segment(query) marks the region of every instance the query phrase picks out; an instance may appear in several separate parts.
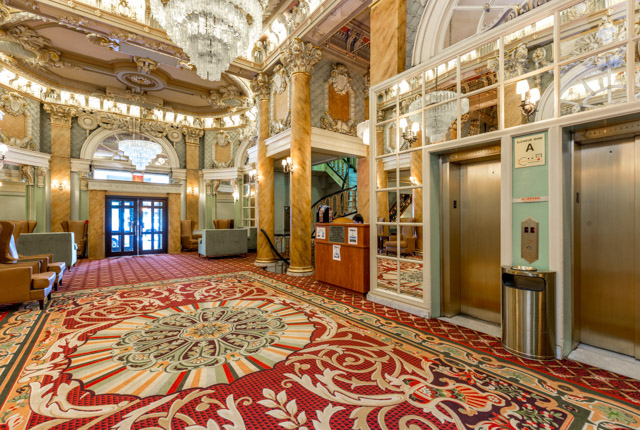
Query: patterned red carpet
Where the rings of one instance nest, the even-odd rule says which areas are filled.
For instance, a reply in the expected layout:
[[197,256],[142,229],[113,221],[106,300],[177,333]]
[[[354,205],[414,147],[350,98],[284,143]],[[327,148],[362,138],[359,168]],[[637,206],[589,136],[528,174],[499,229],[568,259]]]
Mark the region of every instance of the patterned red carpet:
[[[36,312],[34,304],[0,308],[0,429],[148,428],[201,430],[218,429],[376,429],[397,428],[560,429],[571,428],[640,429],[640,382],[567,360],[544,362],[518,360],[504,351],[495,338],[436,320],[427,320],[368,302],[361,296],[306,278],[295,278],[261,271],[252,265],[253,256],[205,261],[192,254],[114,259],[82,263],[65,278],[65,290],[57,293],[45,312]],[[142,283],[117,286],[122,276]]]
[[570,360],[556,360],[546,361],[528,360],[513,356],[502,347],[499,339],[492,336],[436,319],[425,319],[365,300],[363,296],[344,289],[335,287],[316,281],[314,277],[294,277],[266,272],[253,265],[255,254],[250,254],[246,257],[207,259],[198,257],[196,252],[182,254],[116,258],[94,261],[80,260],[76,268],[66,275],[62,290],[92,288],[156,280],[174,279],[202,275],[254,271],[330,298],[414,327],[474,348],[565,379],[573,383],[596,389],[607,394],[640,404],[640,381],[629,378],[591,366]]

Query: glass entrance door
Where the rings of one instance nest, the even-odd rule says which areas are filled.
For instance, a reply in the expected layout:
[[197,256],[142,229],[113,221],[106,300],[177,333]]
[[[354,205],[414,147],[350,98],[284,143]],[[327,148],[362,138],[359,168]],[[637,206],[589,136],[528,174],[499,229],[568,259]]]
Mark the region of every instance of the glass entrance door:
[[107,257],[159,253],[166,253],[168,240],[167,217],[167,198],[159,198],[117,197],[106,196],[106,234],[105,253]]

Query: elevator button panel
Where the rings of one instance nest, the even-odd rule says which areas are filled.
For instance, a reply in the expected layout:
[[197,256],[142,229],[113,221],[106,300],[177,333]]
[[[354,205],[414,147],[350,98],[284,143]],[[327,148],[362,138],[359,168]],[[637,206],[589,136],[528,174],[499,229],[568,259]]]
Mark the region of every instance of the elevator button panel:
[[539,222],[530,217],[521,222],[521,256],[526,262],[532,263],[538,260],[539,237],[538,232]]

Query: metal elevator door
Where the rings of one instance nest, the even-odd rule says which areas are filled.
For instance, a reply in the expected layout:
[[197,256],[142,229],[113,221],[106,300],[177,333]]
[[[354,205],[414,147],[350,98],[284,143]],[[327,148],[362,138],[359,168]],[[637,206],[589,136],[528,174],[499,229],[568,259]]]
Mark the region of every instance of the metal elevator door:
[[462,314],[486,321],[499,324],[501,319],[500,268],[500,160],[492,159],[465,163],[447,163],[445,179],[446,195],[448,207],[443,214],[446,219],[443,227],[449,230],[444,234],[444,263],[445,272],[443,311],[446,316]]
[[580,145],[576,152],[576,226],[577,230],[575,251],[577,268],[576,310],[580,313],[576,321],[579,326],[580,342],[640,358],[640,317],[637,303],[640,299],[638,291],[639,254],[638,225],[638,195],[640,188],[637,183],[640,165],[636,159],[639,155],[638,144],[633,137],[604,143]]

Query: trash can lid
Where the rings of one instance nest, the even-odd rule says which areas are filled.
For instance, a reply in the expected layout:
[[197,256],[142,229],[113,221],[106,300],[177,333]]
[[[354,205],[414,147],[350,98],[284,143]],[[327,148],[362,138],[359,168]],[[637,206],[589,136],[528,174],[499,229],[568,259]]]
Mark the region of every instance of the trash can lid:
[[537,271],[537,269],[533,267],[529,266],[523,266],[519,265],[517,266],[511,266],[512,270],[525,271]]

